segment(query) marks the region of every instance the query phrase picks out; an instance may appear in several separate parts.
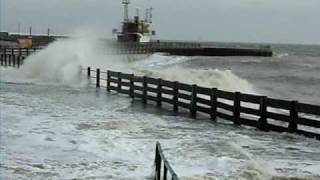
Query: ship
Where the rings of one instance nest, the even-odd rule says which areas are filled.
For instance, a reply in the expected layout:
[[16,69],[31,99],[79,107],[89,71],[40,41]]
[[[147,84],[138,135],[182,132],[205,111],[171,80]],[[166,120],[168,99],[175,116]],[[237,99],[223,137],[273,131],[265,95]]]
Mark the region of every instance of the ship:
[[206,42],[166,41],[155,39],[156,31],[152,30],[152,8],[147,8],[145,11],[145,17],[143,18],[140,17],[140,9],[136,8],[136,14],[133,18],[129,18],[129,8],[130,0],[121,0],[124,8],[123,14],[124,12],[123,20],[119,29],[113,29],[113,33],[117,39],[117,44],[116,46],[121,52],[129,54],[144,53],[163,53],[168,55],[187,56],[254,56],[271,57],[273,53],[271,48],[269,45],[265,46],[253,47],[220,47],[215,44],[216,43],[210,44]]
[[122,24],[122,26],[119,31],[119,29],[113,29],[113,34],[116,35],[119,42],[131,42],[146,43],[151,42],[152,38],[155,34],[155,31],[151,30],[152,20],[152,8],[147,8],[145,11],[145,17],[144,19],[140,18],[140,10],[138,7],[136,10],[136,14],[133,19],[129,19],[129,8],[130,0],[123,0],[122,3],[124,6],[124,16]]

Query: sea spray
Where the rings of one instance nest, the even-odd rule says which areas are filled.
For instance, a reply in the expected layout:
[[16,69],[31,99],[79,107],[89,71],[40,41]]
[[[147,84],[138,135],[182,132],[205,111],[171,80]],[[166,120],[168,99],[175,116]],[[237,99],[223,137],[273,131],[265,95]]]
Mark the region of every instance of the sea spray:
[[229,70],[209,69],[202,70],[196,69],[192,69],[187,67],[173,66],[175,67],[170,67],[166,69],[161,70],[157,70],[152,73],[153,76],[158,76],[164,79],[168,79],[182,82],[190,84],[195,84],[206,87],[217,88],[224,90],[231,91],[237,91],[249,93],[254,93],[253,86],[247,81],[239,77]]
[[246,161],[247,167],[240,175],[239,179],[256,179],[267,180],[271,180],[274,173],[274,172],[273,168],[269,165],[268,166],[268,162],[257,157],[252,154],[248,151],[241,147],[241,142],[228,142],[227,144],[235,151],[239,153],[244,156],[247,160]]
[[97,39],[88,39],[76,37],[74,38],[58,40],[39,52],[31,55],[25,59],[24,65],[17,72],[16,70],[6,71],[6,77],[13,76],[17,79],[34,82],[62,83],[65,84],[75,84],[79,83],[79,67],[87,67],[119,70],[125,71],[124,64],[118,56],[110,55],[106,55],[103,48],[109,48],[111,47],[101,46],[101,41]]
[[194,69],[188,66],[183,65],[188,62],[192,61],[192,58],[183,56],[168,56],[161,54],[155,54],[145,59],[140,61],[136,61],[132,66],[139,75],[145,75],[149,76],[156,77],[168,80],[172,80],[186,83],[191,84],[195,84],[206,87],[218,88],[223,90],[232,91],[237,91],[256,94],[254,87],[246,80],[239,77],[230,70],[210,69]]
[[[194,69],[183,66],[184,62],[193,60],[188,57],[167,56],[160,54],[155,54],[144,58],[134,55],[118,55],[107,53],[112,51],[112,47],[104,40],[97,38],[87,38],[88,36],[78,36],[67,39],[62,39],[58,40],[39,52],[30,56],[26,59],[24,64],[19,71],[12,73],[5,73],[9,76],[14,76],[18,79],[22,79],[34,82],[38,82],[70,84],[84,83],[78,80],[80,65],[82,68],[91,67],[92,69],[99,68],[103,71],[110,70],[128,73],[133,73],[137,75],[145,75],[153,77],[159,77],[168,80],[172,80],[192,84],[196,84],[207,87],[217,88],[230,91],[239,91],[249,93],[254,93],[252,85],[247,81],[239,77],[229,70],[209,69]],[[126,58],[131,56],[139,57],[138,59]]]

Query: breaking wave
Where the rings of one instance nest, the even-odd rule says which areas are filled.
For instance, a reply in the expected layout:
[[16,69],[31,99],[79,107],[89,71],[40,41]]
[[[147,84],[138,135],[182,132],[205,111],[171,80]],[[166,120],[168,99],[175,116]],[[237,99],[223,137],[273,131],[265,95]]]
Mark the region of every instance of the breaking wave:
[[254,92],[252,85],[247,81],[239,77],[229,70],[209,69],[193,69],[189,67],[184,67],[183,63],[192,59],[188,57],[168,56],[160,54],[156,54],[145,57],[137,56],[133,58],[129,56],[121,55],[111,55],[106,53],[110,47],[106,43],[99,39],[90,39],[79,37],[58,40],[39,52],[30,56],[26,59],[25,64],[18,70],[8,70],[2,71],[2,81],[9,81],[14,79],[16,81],[41,82],[50,83],[75,84],[84,83],[79,81],[79,73],[80,67],[85,67],[100,68],[104,71],[108,69],[111,70],[163,78],[163,79],[172,80],[209,87],[216,87],[220,89],[231,91],[238,91],[252,93]]

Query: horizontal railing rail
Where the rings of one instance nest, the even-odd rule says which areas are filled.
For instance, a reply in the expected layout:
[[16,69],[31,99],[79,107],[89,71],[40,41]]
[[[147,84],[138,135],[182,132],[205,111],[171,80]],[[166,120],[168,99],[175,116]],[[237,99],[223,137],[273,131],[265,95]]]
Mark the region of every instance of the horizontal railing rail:
[[137,98],[142,99],[142,103],[153,102],[159,107],[164,103],[171,105],[174,112],[178,112],[180,108],[189,111],[192,117],[196,117],[197,113],[208,114],[214,122],[219,118],[229,121],[236,125],[245,125],[257,128],[264,131],[270,131],[296,133],[320,140],[320,106],[302,103],[295,101],[282,100],[256,95],[237,92],[230,92],[213,88],[209,88],[172,81],[144,76],[138,76],[131,74],[109,71],[104,75],[100,72],[100,69],[93,70],[89,67],[87,71],[88,80],[94,74],[96,87],[100,87],[101,81],[106,81],[107,91],[114,91],[122,94],[126,94],[133,98]]
[[[163,153],[163,151],[159,142],[156,143],[155,159],[154,163],[155,167],[154,176],[154,180],[161,180],[161,178],[164,180],[165,180],[169,179],[168,176],[168,172],[169,172],[171,177],[170,179],[173,180],[178,180],[178,178],[177,174],[176,174],[166,158]],[[163,170],[162,171],[162,166],[163,166]],[[162,164],[163,162],[163,165]]]

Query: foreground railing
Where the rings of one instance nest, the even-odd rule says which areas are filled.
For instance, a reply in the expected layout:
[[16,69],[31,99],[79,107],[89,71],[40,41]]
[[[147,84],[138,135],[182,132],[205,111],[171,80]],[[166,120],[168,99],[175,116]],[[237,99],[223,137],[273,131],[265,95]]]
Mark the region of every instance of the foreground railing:
[[214,88],[208,88],[195,85],[191,85],[175,81],[171,81],[143,76],[136,76],[132,74],[110,71],[100,71],[100,69],[93,70],[89,67],[82,70],[87,72],[87,76],[91,83],[94,78],[94,84],[98,87],[104,87],[109,91],[114,91],[122,94],[126,94],[133,98],[140,98],[144,104],[149,101],[154,102],[160,107],[164,103],[174,106],[172,111],[177,112],[181,109],[188,110],[192,117],[196,117],[198,112],[209,115],[214,122],[219,118],[233,122],[236,125],[245,125],[257,128],[264,131],[286,132],[299,134],[320,140],[320,123],[319,119],[320,113],[320,106],[302,103],[295,101],[282,100],[261,96],[236,92],[230,92],[221,90]]
[[[155,164],[154,179],[155,180],[161,180],[161,176],[163,180],[171,179],[172,180],[178,180],[178,177],[174,171],[165,157],[162,150],[161,146],[159,142],[156,143],[155,159],[154,166]],[[163,164],[163,171],[162,168],[162,162]],[[168,176],[170,177],[172,178],[168,178]],[[168,174],[169,171],[169,176]]]

